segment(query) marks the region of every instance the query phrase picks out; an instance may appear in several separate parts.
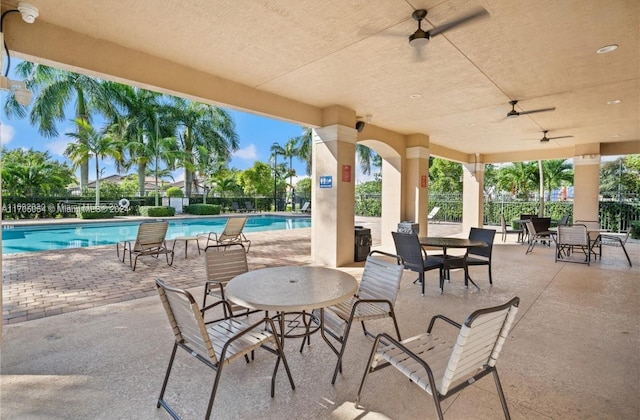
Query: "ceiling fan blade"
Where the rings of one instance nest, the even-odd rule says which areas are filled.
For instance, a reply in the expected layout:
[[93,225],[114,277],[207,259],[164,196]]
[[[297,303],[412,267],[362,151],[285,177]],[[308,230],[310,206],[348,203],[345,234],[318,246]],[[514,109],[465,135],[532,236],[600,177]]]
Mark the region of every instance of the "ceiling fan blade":
[[439,34],[452,28],[477,18],[490,16],[487,10],[481,7],[473,9],[466,14],[459,17],[453,20],[427,31],[431,37]]
[[529,114],[542,112],[553,111],[557,108],[554,107],[549,108],[539,109],[534,110],[524,111],[518,112],[518,115],[524,115]]
[[547,139],[552,140],[567,138],[572,138],[575,136],[569,135],[565,136],[551,137],[550,137]]

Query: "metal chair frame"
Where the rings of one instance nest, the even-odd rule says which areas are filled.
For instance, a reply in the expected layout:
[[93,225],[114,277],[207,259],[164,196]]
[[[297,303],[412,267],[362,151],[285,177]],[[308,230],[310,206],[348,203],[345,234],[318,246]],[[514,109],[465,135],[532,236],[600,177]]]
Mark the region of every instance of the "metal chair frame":
[[[338,358],[334,371],[331,384],[335,384],[338,372],[342,373],[342,360],[351,328],[354,322],[360,322],[365,336],[376,337],[366,329],[365,321],[391,317],[397,337],[401,339],[398,325],[394,310],[394,306],[405,266],[402,257],[388,253],[374,250],[370,252],[367,258],[358,290],[355,296],[348,301],[326,308],[320,312],[321,336]],[[339,351],[327,337],[327,334],[340,344]],[[395,262],[386,261],[376,255],[387,257]],[[316,320],[318,315],[315,311]]]
[[[266,318],[252,324],[233,318],[222,320],[218,323],[205,326],[200,309],[192,296],[188,291],[168,286],[158,279],[156,285],[175,337],[174,344],[156,408],[162,407],[175,419],[181,418],[164,398],[165,393],[176,355],[177,349],[181,348],[207,366],[216,371],[213,386],[206,411],[205,420],[210,418],[223,367],[234,360],[243,357],[248,362],[248,354],[261,347],[277,356],[271,380],[271,397],[274,397],[275,380],[280,360],[282,360],[292,389],[296,390],[284,352],[278,338],[263,328],[267,326],[272,331],[276,331],[272,319]],[[225,301],[218,301],[216,305],[230,305]],[[268,347],[266,343],[270,343],[276,348]]]
[[[160,254],[164,254],[168,265],[171,266],[173,262],[174,256],[173,250],[168,248],[165,238],[169,223],[167,222],[144,222],[139,225],[136,240],[124,241],[116,244],[117,257],[120,259],[120,246],[124,247],[121,260],[123,263],[128,252],[131,271],[135,271],[138,257],[143,256],[152,256],[158,259]],[[132,254],[135,255],[132,261]],[[171,259],[168,258],[171,254]]]
[[396,250],[396,254],[402,257],[404,261],[405,268],[411,271],[418,273],[419,277],[416,281],[421,282],[421,295],[425,296],[425,272],[435,269],[439,269],[439,282],[440,292],[443,293],[444,281],[444,262],[442,258],[437,256],[428,256],[415,233],[392,232]]
[[[506,420],[511,418],[505,397],[495,365],[514,321],[520,299],[516,296],[506,303],[495,307],[477,310],[470,315],[462,325],[442,315],[437,315],[432,318],[426,333],[400,341],[384,333],[378,335],[373,345],[369,358],[357,395],[355,405],[358,406],[368,375],[389,366],[394,366],[414,383],[432,396],[438,418],[443,420],[442,401],[459,392],[483,377],[492,373]],[[437,319],[442,320],[460,330],[456,342],[451,344],[433,335],[432,330]],[[385,346],[379,349],[381,343]]]

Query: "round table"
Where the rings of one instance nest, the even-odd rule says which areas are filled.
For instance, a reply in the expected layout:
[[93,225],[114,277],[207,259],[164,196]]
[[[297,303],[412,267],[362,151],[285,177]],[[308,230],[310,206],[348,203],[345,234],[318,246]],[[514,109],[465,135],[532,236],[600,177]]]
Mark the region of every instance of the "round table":
[[[420,237],[419,241],[422,246],[429,246],[443,248],[443,260],[445,264],[445,269],[446,271],[447,249],[450,248],[462,248],[466,249],[474,247],[486,247],[489,245],[482,241],[465,238],[443,237]],[[464,264],[465,278],[465,286],[468,286],[468,281],[470,281],[479,289],[477,285],[470,277],[466,268],[466,264]],[[465,259],[465,256],[461,257]]]
[[[247,307],[267,311],[275,311],[279,313],[278,318],[282,343],[287,335],[284,327],[285,313],[311,315],[306,312],[324,308],[344,301],[356,293],[358,286],[356,279],[348,273],[334,269],[322,267],[300,266],[281,266],[249,271],[234,278],[225,286],[225,293],[229,300],[235,303]],[[306,337],[311,333],[305,320],[305,333],[301,334]],[[291,335],[296,337],[301,335]]]

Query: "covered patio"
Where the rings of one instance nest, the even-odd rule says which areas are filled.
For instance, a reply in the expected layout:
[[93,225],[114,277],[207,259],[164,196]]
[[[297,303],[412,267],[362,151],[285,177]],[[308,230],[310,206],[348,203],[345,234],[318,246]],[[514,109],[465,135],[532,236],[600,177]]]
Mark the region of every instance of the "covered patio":
[[[461,322],[473,309],[498,304],[518,295],[521,300],[516,322],[497,365],[513,419],[580,418],[636,418],[640,412],[639,357],[640,242],[627,243],[634,267],[630,269],[620,249],[606,249],[602,260],[588,266],[554,261],[554,248],[538,247],[530,254],[512,238],[506,243],[496,242],[494,247],[493,286],[489,286],[485,267],[472,268],[471,274],[482,289],[464,288],[461,271],[454,272],[442,295],[437,290],[437,273],[427,273],[426,296],[421,297],[414,273],[405,272],[396,309],[401,332],[405,338],[423,332],[433,314],[444,314]],[[46,299],[86,300],[81,307],[5,325],[2,350],[0,398],[3,418],[168,418],[167,414],[155,406],[174,337],[153,286],[154,279],[170,277],[177,286],[189,288],[199,301],[204,277],[202,257],[191,251],[188,261],[179,254],[173,267],[152,259],[142,260],[132,278],[130,268],[116,259],[113,247],[44,252],[24,258],[6,257],[5,272],[29,259],[29,270],[23,269],[22,289],[31,288],[35,302],[44,283],[42,270],[61,258],[74,262],[60,268],[60,276],[78,279],[64,291],[59,283]],[[335,357],[318,335],[312,336],[312,345],[299,354],[299,340],[288,340],[286,350],[297,390],[289,390],[284,373],[279,371],[274,400],[269,397],[269,379],[274,359],[260,350],[251,364],[233,362],[224,373],[213,413],[214,418],[315,419],[413,419],[436,418],[431,398],[391,368],[371,375],[358,409],[353,404],[372,342],[357,325],[344,358],[344,372],[333,387],[330,383]],[[213,376],[185,354],[179,354],[176,374],[167,395],[184,418],[203,418]],[[310,228],[286,231],[285,240],[274,241],[272,233],[253,233],[249,262],[252,269],[273,265],[310,263]],[[501,407],[491,378],[484,378],[444,404],[446,418],[500,419]],[[433,226],[432,234],[466,236],[459,225],[443,223]],[[372,227],[375,248],[380,248],[379,220],[357,220],[358,224]],[[390,330],[392,324],[383,319],[368,326],[375,331]],[[363,269],[358,263],[342,268],[359,278]],[[5,285],[5,309],[12,306],[11,285]],[[118,297],[107,295],[104,288],[117,290]]]

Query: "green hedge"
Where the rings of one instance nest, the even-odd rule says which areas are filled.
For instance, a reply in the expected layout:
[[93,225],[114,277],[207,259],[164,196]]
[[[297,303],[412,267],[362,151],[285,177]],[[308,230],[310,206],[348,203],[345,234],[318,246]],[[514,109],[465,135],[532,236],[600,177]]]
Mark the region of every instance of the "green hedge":
[[170,217],[175,215],[175,208],[171,207],[159,206],[158,207],[152,206],[140,206],[140,215],[147,217]]
[[640,221],[635,221],[630,223],[631,229],[631,237],[634,239],[640,239]]
[[83,208],[76,211],[76,217],[83,219],[109,219],[114,218],[115,214],[110,208],[103,207],[99,206],[94,208],[83,206]]
[[204,204],[192,204],[185,207],[185,212],[189,214],[196,215],[217,215],[221,214],[222,209],[222,205]]

